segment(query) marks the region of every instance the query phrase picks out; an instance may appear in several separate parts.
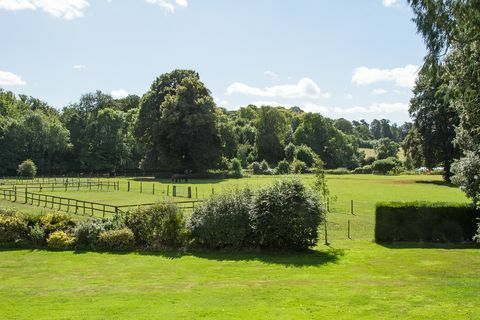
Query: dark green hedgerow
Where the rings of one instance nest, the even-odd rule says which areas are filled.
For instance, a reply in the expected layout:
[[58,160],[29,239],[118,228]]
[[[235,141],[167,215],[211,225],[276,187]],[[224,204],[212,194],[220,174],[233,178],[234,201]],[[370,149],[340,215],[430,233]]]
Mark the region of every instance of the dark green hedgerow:
[[453,203],[408,202],[387,202],[377,204],[376,211],[375,238],[376,242],[388,242],[405,241],[416,242],[420,241],[431,242],[457,242],[472,241],[476,231],[476,220],[480,214],[471,206]]

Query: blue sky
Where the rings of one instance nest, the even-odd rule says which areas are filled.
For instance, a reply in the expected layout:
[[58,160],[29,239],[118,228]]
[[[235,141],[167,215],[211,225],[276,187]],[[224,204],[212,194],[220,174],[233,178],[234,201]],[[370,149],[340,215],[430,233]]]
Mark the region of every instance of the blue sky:
[[407,109],[413,83],[425,52],[421,37],[416,33],[411,11],[405,2],[400,0],[342,0],[334,1],[312,0],[33,0],[0,0],[0,87],[19,93],[25,93],[39,98],[58,108],[78,100],[81,94],[99,89],[119,97],[128,93],[141,95],[146,92],[156,76],[177,68],[190,68],[199,72],[201,79],[213,93],[218,105],[232,110],[249,103],[263,104],[297,105],[308,111],[319,112],[331,118],[366,119],[385,117],[397,122],[409,120]]

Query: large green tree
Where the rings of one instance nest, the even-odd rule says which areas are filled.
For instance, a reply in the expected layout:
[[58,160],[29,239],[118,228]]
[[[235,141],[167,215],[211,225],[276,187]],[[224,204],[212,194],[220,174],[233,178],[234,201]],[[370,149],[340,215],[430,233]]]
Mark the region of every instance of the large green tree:
[[159,76],[152,84],[150,90],[142,98],[140,104],[140,111],[136,128],[136,133],[139,140],[144,146],[145,154],[142,163],[143,168],[153,170],[181,172],[185,170],[201,171],[218,167],[221,154],[221,142],[218,135],[216,107],[210,92],[200,80],[197,72],[190,70],[176,70]]

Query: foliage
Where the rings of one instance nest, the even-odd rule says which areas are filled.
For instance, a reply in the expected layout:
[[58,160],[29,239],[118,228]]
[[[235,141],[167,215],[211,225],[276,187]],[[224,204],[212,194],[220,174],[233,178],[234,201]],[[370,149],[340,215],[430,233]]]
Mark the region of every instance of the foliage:
[[371,174],[373,170],[371,165],[365,165],[365,166],[354,169],[353,173],[356,174]]
[[195,242],[199,245],[212,248],[222,248],[226,247],[239,248],[250,245],[251,229],[249,222],[249,213],[251,194],[249,190],[243,190],[223,194],[215,196],[210,199],[200,207],[195,209],[188,222],[188,227]]
[[289,143],[285,148],[284,151],[285,155],[285,159],[289,162],[291,162],[293,161],[295,157],[295,153],[296,147],[293,143]]
[[296,173],[294,174],[299,174],[307,172],[308,167],[307,166],[304,162],[297,159],[296,159],[292,162],[291,167],[291,172]]
[[391,157],[389,158],[375,161],[372,165],[372,168],[373,172],[377,172],[382,174],[386,174],[392,171],[397,167],[399,166],[399,161],[395,158]]
[[167,203],[158,203],[149,207],[140,207],[130,212],[126,215],[125,224],[135,235],[135,240],[138,245],[146,246],[155,248],[166,247],[177,247],[181,246],[185,243],[186,235],[185,223],[183,215],[175,204]]
[[256,161],[254,162],[250,165],[250,167],[255,175],[262,174],[262,168],[259,162]]
[[32,160],[28,159],[19,164],[17,171],[19,175],[24,177],[33,178],[36,176],[37,172],[37,168],[35,164]]
[[49,213],[40,217],[40,222],[41,226],[44,230],[47,236],[56,231],[62,231],[69,232],[73,231],[74,227],[75,227],[75,223],[71,216],[63,213],[57,212],[59,213]]
[[76,226],[74,231],[76,240],[76,247],[82,249],[94,249],[96,245],[97,240],[101,232],[105,231],[105,226],[104,222],[100,221],[92,220],[87,220],[83,221],[80,221]]
[[377,155],[377,159],[380,160],[385,159],[391,157],[397,157],[397,155],[399,151],[400,146],[399,145],[388,138],[383,138],[379,140],[378,140],[374,148]]
[[184,170],[203,171],[210,168],[215,168],[220,159],[221,153],[221,142],[216,128],[217,116],[215,109],[215,104],[209,90],[200,82],[198,73],[191,70],[175,70],[170,73],[163,74],[154,81],[149,91],[142,98],[140,104],[140,111],[136,128],[136,133],[139,140],[144,145],[145,155],[142,164],[144,169],[164,170],[178,172],[183,172]]
[[12,243],[16,242],[20,240],[24,240],[28,238],[29,229],[24,215],[16,211],[1,209],[0,207],[0,243]]
[[110,230],[104,231],[100,233],[96,245],[97,249],[107,251],[125,251],[133,249],[135,244],[135,238],[133,232],[127,228],[115,230]]
[[377,242],[410,241],[458,242],[471,241],[475,233],[475,221],[478,216],[478,212],[470,206],[456,204],[436,202],[437,203],[421,202],[393,202],[389,203],[377,203],[376,211],[375,238]]
[[230,170],[233,175],[233,177],[238,178],[242,177],[243,176],[242,167],[240,160],[236,158],[233,158],[230,163]]
[[47,241],[47,246],[52,249],[61,250],[66,250],[72,247],[75,241],[75,238],[66,233],[65,231],[58,230],[53,232],[48,236]]
[[267,106],[263,106],[259,109],[255,124],[257,132],[256,141],[257,152],[259,159],[264,159],[271,163],[275,163],[284,158],[284,143],[287,133],[288,126],[287,124],[287,120],[282,109]]
[[262,160],[262,162],[260,164],[261,171],[262,173],[266,173],[270,168],[268,162],[266,160]]
[[323,211],[316,197],[306,189],[304,185],[297,179],[277,181],[272,185],[259,190],[257,194],[253,197],[251,209],[251,222],[254,238],[259,247],[266,248],[295,249],[299,250],[306,249],[316,244],[318,235],[318,228],[323,219]]
[[452,180],[455,184],[459,185],[462,190],[470,198],[471,198],[475,207],[479,207],[480,203],[480,156],[473,152],[467,152],[465,156],[458,160],[453,163],[452,170],[454,174]]
[[330,192],[327,181],[324,168],[324,163],[320,160],[316,160],[314,170],[315,177],[313,186],[314,190],[318,193],[320,201],[324,202],[328,201],[328,198],[330,194]]
[[290,163],[286,160],[281,160],[283,161],[279,161],[276,169],[276,173],[279,174],[289,174],[290,172]]
[[43,245],[46,241],[45,232],[44,230],[39,223],[37,223],[33,225],[34,226],[30,229],[29,238],[30,240],[34,245],[39,246]]
[[308,166],[306,167],[312,167],[317,159],[318,157],[313,150],[309,147],[305,145],[301,145],[296,148],[295,153],[295,159],[297,159],[303,162]]

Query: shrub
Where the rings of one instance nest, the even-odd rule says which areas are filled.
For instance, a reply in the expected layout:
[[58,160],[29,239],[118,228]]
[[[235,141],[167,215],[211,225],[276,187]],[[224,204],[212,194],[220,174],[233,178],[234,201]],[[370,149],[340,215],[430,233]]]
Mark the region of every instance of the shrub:
[[29,236],[30,240],[34,245],[39,246],[44,245],[46,241],[45,232],[41,225],[37,223],[37,224],[34,225],[30,230]]
[[354,169],[353,172],[355,174],[371,174],[372,172],[372,166],[369,165],[365,165],[365,166]]
[[397,160],[393,158],[386,158],[388,159],[379,160],[375,161],[372,165],[372,170],[379,173],[383,174],[387,174],[389,172],[394,170],[399,164],[398,160]]
[[222,194],[214,197],[209,200],[200,207],[195,209],[188,222],[188,227],[195,242],[200,245],[212,248],[220,248],[227,247],[240,248],[248,244],[247,240],[251,233],[249,222],[249,205],[251,194],[247,189],[240,192]]
[[266,160],[262,160],[262,162],[260,164],[261,169],[261,173],[263,173],[267,172],[270,168],[268,162]]
[[317,156],[313,150],[309,147],[305,145],[300,145],[302,146],[297,147],[295,151],[295,158],[305,163],[307,167],[312,167],[317,157]]
[[250,214],[251,218],[251,224],[255,242],[261,247],[266,248],[295,249],[305,249],[316,244],[318,235],[317,232],[319,226],[323,219],[323,210],[314,195],[305,189],[304,185],[297,179],[288,179],[276,182],[271,186],[259,190],[257,194],[253,197]]
[[126,226],[131,230],[135,236],[136,243],[139,245],[145,245],[151,247],[165,247],[163,246],[176,247],[180,246],[185,243],[186,235],[185,221],[183,215],[179,210],[177,206],[173,204],[160,203],[149,207],[142,207],[132,211],[127,214],[125,222]]
[[125,251],[130,250],[134,248],[135,242],[135,238],[133,232],[127,228],[116,230],[111,230],[105,231],[100,233],[97,242],[97,249],[109,251]]
[[291,165],[291,171],[296,174],[298,174],[305,173],[307,170],[307,165],[303,162],[297,159],[293,161]]
[[19,164],[17,171],[20,176],[32,178],[36,176],[37,170],[37,168],[35,164],[32,160],[28,159]]
[[375,241],[380,242],[409,241],[452,242],[470,241],[475,233],[475,221],[478,216],[478,214],[473,207],[457,204],[442,203],[412,202],[403,203],[399,202],[392,202],[388,203],[377,203],[376,210]]
[[480,205],[480,180],[478,176],[480,171],[480,156],[472,152],[466,152],[466,155],[460,159],[455,161],[452,166],[452,172],[454,175],[451,181],[460,186],[461,190],[473,201],[474,205]]
[[65,250],[71,248],[75,240],[76,239],[65,232],[60,230],[52,232],[48,237],[47,240],[47,246],[52,249],[61,250]]
[[294,160],[296,147],[293,143],[290,142],[284,149],[286,159],[288,162],[292,162]]
[[98,238],[101,232],[105,231],[105,226],[104,222],[91,220],[82,221],[78,223],[75,229],[76,247],[82,249],[94,249]]
[[233,176],[233,177],[238,178],[242,177],[243,176],[242,171],[242,165],[240,160],[236,158],[233,158],[231,161],[230,165],[230,169]]
[[49,213],[40,217],[40,222],[41,226],[44,230],[47,236],[51,233],[57,231],[61,231],[70,232],[74,230],[75,224],[74,220],[68,215],[63,213]]
[[288,161],[284,160],[280,161],[279,161],[276,169],[276,173],[279,174],[289,174],[290,172],[290,165]]
[[400,147],[401,146],[397,143],[388,138],[380,138],[375,144],[374,148],[377,155],[377,159],[382,160],[380,159],[385,159],[391,157],[397,157]]
[[363,160],[364,165],[372,165],[374,161],[375,163],[376,159],[374,156],[369,156],[367,157],[366,157],[364,161]]
[[262,173],[262,171],[261,166],[259,162],[255,161],[256,162],[251,163],[250,167],[252,170],[253,174],[257,175]]
[[346,168],[338,168],[336,169],[331,169],[325,170],[326,175],[327,174],[338,175],[351,174],[351,171]]
[[12,243],[16,242],[20,240],[24,240],[28,238],[29,230],[25,216],[20,213],[13,210],[9,210],[1,209],[0,214],[0,243]]

